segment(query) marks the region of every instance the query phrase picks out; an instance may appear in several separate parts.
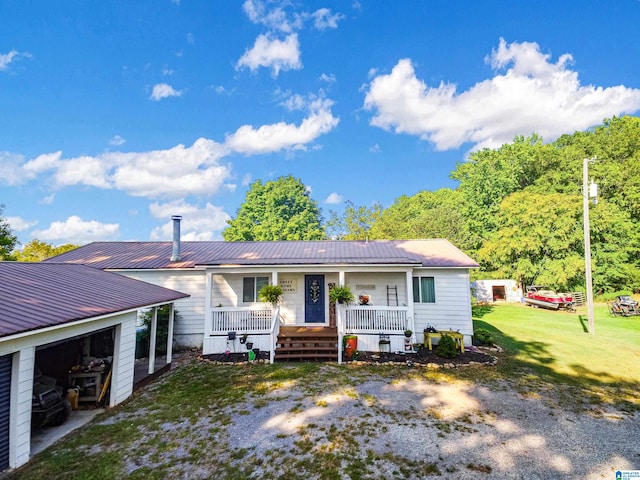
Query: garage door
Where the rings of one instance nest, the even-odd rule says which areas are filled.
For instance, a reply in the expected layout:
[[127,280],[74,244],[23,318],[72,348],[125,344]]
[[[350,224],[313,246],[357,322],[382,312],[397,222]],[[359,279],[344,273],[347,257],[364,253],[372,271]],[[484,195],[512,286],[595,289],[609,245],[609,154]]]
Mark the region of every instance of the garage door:
[[9,421],[10,411],[11,379],[12,355],[0,356],[0,471],[6,470],[9,466]]

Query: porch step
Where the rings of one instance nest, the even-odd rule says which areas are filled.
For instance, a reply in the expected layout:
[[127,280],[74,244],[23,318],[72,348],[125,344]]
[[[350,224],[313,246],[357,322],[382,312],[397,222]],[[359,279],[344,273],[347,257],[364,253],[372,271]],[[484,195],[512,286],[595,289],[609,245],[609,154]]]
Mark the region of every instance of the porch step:
[[333,327],[299,327],[281,327],[277,342],[275,357],[275,361],[337,361],[338,357],[337,338],[337,328]]

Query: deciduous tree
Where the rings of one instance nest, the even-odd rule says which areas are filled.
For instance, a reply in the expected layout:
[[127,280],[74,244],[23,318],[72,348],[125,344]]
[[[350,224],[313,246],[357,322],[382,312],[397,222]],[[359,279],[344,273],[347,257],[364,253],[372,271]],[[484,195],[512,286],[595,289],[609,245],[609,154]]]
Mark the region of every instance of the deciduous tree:
[[235,218],[228,221],[229,226],[221,233],[226,241],[259,241],[282,240],[319,240],[325,237],[322,222],[321,212],[316,201],[311,199],[309,191],[301,181],[290,175],[264,183],[259,180],[253,183],[246,195],[244,202],[238,210]]

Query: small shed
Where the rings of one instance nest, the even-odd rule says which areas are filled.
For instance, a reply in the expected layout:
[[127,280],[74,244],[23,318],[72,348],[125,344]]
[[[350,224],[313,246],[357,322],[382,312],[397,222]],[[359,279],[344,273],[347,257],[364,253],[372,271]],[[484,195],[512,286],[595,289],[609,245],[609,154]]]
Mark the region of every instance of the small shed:
[[136,323],[139,309],[160,306],[189,296],[183,293],[86,266],[69,264],[0,262],[0,471],[21,466],[29,460],[31,453],[32,401],[36,376],[42,372],[62,386],[69,386],[72,375],[69,368],[81,362],[84,355],[100,355],[108,360],[109,374],[97,372],[87,374],[94,383],[93,395],[100,393],[105,384],[109,386],[109,395],[105,396],[107,405],[113,406],[128,398],[133,390],[136,337]]
[[476,299],[480,303],[507,302],[521,302],[522,296],[522,291],[515,280],[503,279],[486,279],[484,280],[477,280],[471,283],[471,287],[475,294]]

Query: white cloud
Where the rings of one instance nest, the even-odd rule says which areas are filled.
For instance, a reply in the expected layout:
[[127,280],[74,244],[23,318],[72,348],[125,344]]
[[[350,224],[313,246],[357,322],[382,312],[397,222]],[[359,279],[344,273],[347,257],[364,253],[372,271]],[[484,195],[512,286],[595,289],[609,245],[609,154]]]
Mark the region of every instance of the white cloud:
[[248,186],[249,185],[253,182],[253,178],[251,173],[247,173],[243,176],[241,184],[244,186]]
[[259,0],[246,0],[243,4],[243,9],[250,21],[256,24],[261,24],[270,29],[286,33],[290,33],[295,30],[299,30],[303,25],[303,19],[301,15],[296,13],[289,15],[285,11],[281,5],[271,9],[268,9],[263,1]]
[[124,138],[119,135],[116,135],[109,140],[109,144],[113,146],[120,146],[127,142],[126,141]]
[[306,98],[301,95],[297,94],[292,94],[287,97],[284,101],[279,104],[283,106],[288,110],[291,111],[297,111],[304,110],[308,106],[308,102]]
[[375,144],[369,148],[369,152],[372,153],[377,153],[381,152],[381,148],[380,148],[379,144],[375,143],[377,144]]
[[400,59],[390,74],[377,76],[372,80],[364,102],[364,108],[375,112],[370,122],[374,126],[400,133],[415,135],[434,143],[438,150],[456,149],[466,142],[473,143],[474,148],[495,147],[511,141],[515,135],[527,135],[535,131],[549,142],[562,134],[584,129],[599,123],[606,117],[634,112],[640,109],[640,90],[619,86],[605,88],[591,85],[582,86],[575,71],[569,70],[570,55],[562,55],[556,63],[549,63],[550,55],[542,54],[537,43],[507,43],[501,38],[498,48],[485,60],[497,71],[509,67],[504,73],[496,73],[495,77],[478,83],[465,92],[457,93],[455,85],[442,83],[436,87],[430,87],[417,77],[410,59]]
[[324,73],[318,78],[322,81],[328,83],[334,83],[336,82],[336,78],[335,75],[331,74],[326,74]]
[[44,197],[40,202],[41,204],[48,205],[52,205],[55,200],[55,194],[51,194],[49,195]]
[[[185,241],[201,241],[212,240],[220,237],[220,232],[227,226],[227,222],[231,217],[224,211],[222,207],[215,206],[207,202],[205,208],[200,208],[195,205],[187,203],[183,200],[178,200],[162,204],[154,203],[150,205],[150,211],[153,217],[160,219],[170,219],[172,215],[182,215],[181,230],[181,239]],[[172,239],[173,224],[170,220],[161,226],[156,228],[151,232],[150,239],[156,241],[167,241]]]
[[245,51],[243,55],[238,61],[236,65],[236,70],[247,66],[253,73],[260,67],[271,68],[273,76],[277,77],[280,71],[293,69],[298,70],[302,68],[298,38],[297,34],[290,34],[283,40],[276,39],[270,34],[262,34],[257,37],[253,47]]
[[313,19],[314,28],[320,30],[324,30],[328,28],[337,28],[337,21],[344,19],[344,15],[339,13],[332,14],[330,9],[326,8],[321,8],[311,14],[311,16]]
[[333,192],[325,199],[324,203],[327,204],[338,204],[342,203],[343,199],[343,196],[335,192]]
[[235,133],[226,136],[225,146],[234,151],[248,155],[273,152],[284,149],[305,150],[307,144],[313,141],[322,134],[328,133],[339,123],[339,119],[333,116],[331,110],[332,102],[327,99],[317,98],[308,105],[309,115],[301,122],[300,126],[283,122],[262,126],[257,129],[249,125],[245,125],[237,129]]
[[95,157],[87,156],[71,158],[62,158],[61,152],[40,155],[34,159],[24,162],[23,157],[13,156],[8,177],[0,176],[9,184],[18,184],[31,180],[43,181],[43,177],[47,174],[55,189],[75,185],[93,186],[98,188],[122,190],[130,195],[151,198],[174,198],[188,195],[205,196],[217,193],[231,175],[231,166],[220,164],[220,159],[229,152],[227,148],[211,140],[200,138],[191,146],[178,145],[169,149],[144,152],[107,152]]
[[33,226],[37,225],[38,221],[29,221],[24,219],[20,217],[9,216],[5,218],[7,222],[10,226],[11,230],[19,232],[27,230]]
[[165,83],[161,83],[153,86],[152,94],[149,98],[154,101],[158,101],[162,99],[175,96],[179,97],[183,94],[184,90],[175,90],[172,86]]
[[170,76],[174,74],[176,72],[172,69],[171,69],[166,65],[162,67],[162,72],[161,72],[163,76]]
[[0,71],[3,71],[9,68],[9,65],[16,60],[22,57],[30,58],[31,54],[27,52],[19,52],[15,50],[12,50],[5,54],[0,53]]
[[195,41],[194,36],[192,32],[189,32],[187,35],[187,42],[190,44],[194,44]]
[[106,224],[94,220],[90,221],[85,221],[76,215],[68,217],[65,221],[52,222],[48,228],[43,230],[34,230],[32,233],[33,237],[49,243],[60,244],[68,243],[77,244],[85,244],[94,241],[114,240],[118,238],[120,234],[119,229],[119,224]]

